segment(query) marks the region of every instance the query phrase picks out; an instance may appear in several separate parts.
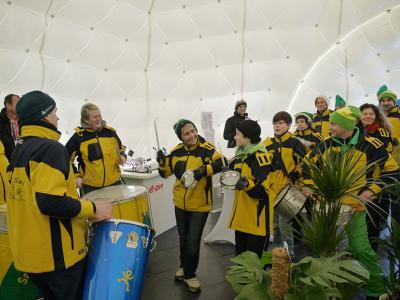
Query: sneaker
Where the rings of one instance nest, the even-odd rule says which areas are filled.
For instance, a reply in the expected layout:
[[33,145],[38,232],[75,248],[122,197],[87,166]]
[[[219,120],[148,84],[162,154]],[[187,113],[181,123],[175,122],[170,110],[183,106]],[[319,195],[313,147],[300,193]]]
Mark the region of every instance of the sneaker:
[[183,268],[179,268],[175,274],[175,281],[180,281],[184,280],[184,270]]
[[186,284],[191,292],[195,292],[200,291],[200,284],[199,280],[195,277],[194,277],[190,279],[184,279],[184,283]]

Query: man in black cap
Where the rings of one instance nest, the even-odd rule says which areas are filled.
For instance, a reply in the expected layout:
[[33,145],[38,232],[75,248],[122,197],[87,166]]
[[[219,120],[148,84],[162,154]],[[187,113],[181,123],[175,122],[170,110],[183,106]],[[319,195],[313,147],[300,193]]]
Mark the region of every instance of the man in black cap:
[[[196,275],[196,270],[198,265],[200,248],[201,237],[209,212],[212,207],[212,175],[220,172],[223,164],[221,155],[210,142],[205,141],[198,133],[196,126],[191,120],[181,119],[174,126],[174,130],[177,136],[182,142],[173,148],[168,156],[165,156],[161,149],[157,154],[157,160],[159,164],[159,173],[161,177],[166,178],[172,175],[176,175],[176,182],[173,189],[173,198],[177,225],[180,243],[180,265],[175,275],[175,280],[184,282],[192,292],[196,292],[200,290],[200,283]],[[188,170],[192,170],[194,174],[192,178],[186,175]]]
[[238,100],[235,105],[235,108],[234,115],[227,119],[225,124],[224,133],[223,135],[225,140],[228,140],[228,144],[227,147],[229,148],[233,148],[237,145],[234,138],[236,134],[236,131],[237,125],[245,120],[249,119],[248,116],[246,112],[247,108],[247,104],[246,101],[242,100]]
[[15,146],[18,141],[20,133],[20,130],[18,122],[18,118],[16,112],[16,106],[20,98],[18,95],[12,94],[8,94],[4,99],[4,107],[0,113],[0,139],[3,144],[5,149],[5,154],[9,161],[13,150],[14,150]]
[[57,129],[58,121],[56,102],[48,95],[40,91],[33,91],[24,95],[17,104],[16,110],[21,126],[21,137],[14,151],[13,158],[10,163],[11,179],[10,193],[7,199],[7,217],[9,228],[10,246],[16,269],[27,273],[38,288],[45,299],[57,299],[72,300],[81,299],[86,260],[85,219],[92,218],[99,220],[112,217],[112,206],[105,204],[95,204],[90,201],[78,198],[73,171],[66,148],[58,142],[61,134]]

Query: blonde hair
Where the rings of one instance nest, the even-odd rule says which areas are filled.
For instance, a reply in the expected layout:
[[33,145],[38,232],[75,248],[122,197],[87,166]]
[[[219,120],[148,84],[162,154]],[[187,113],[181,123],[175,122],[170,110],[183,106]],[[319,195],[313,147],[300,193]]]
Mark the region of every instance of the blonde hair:
[[100,110],[98,106],[92,103],[87,103],[83,105],[81,109],[81,118],[80,122],[82,127],[86,127],[88,125],[87,122],[89,118],[89,111]]

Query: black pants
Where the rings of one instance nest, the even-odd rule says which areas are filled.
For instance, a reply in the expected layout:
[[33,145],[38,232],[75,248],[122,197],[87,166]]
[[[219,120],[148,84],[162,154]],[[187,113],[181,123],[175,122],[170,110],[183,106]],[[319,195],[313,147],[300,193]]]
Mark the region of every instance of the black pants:
[[[91,192],[92,191],[103,188],[104,187],[97,187],[86,185],[83,184],[81,190],[83,195],[84,195]],[[114,183],[108,186],[112,186],[124,184],[123,183],[121,180],[119,180]]]
[[184,278],[189,279],[195,277],[199,259],[201,237],[209,212],[198,212],[186,211],[179,208],[175,206],[175,213],[180,243],[180,265],[184,270]]
[[368,235],[372,248],[376,251],[378,245],[376,239],[379,238],[380,232],[386,226],[389,213],[390,201],[391,203],[389,194],[382,194],[382,196],[377,199],[373,204],[367,202],[366,206],[368,213],[366,216]]
[[29,273],[29,276],[40,292],[41,296],[46,300],[78,300],[82,299],[84,279],[85,278],[86,258],[67,269],[43,273]]
[[235,239],[236,251],[236,255],[238,255],[246,251],[250,251],[254,252],[261,258],[262,254],[264,250],[267,250],[269,242],[269,236],[259,236],[246,233],[239,231],[235,231]]

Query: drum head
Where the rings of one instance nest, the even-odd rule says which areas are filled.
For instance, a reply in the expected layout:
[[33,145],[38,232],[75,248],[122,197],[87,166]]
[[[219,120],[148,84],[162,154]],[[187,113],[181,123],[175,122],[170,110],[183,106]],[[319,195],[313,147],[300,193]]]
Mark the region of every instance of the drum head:
[[148,192],[144,186],[122,185],[117,185],[115,186],[111,186],[99,189],[91,192],[85,195],[84,197],[92,201],[97,202],[103,202],[103,199],[95,200],[98,198],[104,198],[109,199],[108,202],[110,203],[119,202],[123,202],[127,200],[130,200],[141,197],[141,196],[146,194]]
[[181,178],[181,184],[184,188],[189,189],[191,189],[195,187],[197,183],[197,182],[194,177],[194,173],[192,170],[188,170],[186,171],[185,171]]
[[223,187],[229,189],[235,189],[236,184],[240,178],[241,174],[236,171],[227,171],[222,174],[220,178],[220,181]]

